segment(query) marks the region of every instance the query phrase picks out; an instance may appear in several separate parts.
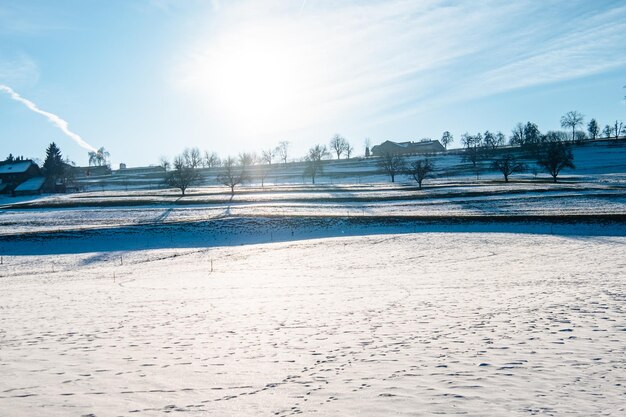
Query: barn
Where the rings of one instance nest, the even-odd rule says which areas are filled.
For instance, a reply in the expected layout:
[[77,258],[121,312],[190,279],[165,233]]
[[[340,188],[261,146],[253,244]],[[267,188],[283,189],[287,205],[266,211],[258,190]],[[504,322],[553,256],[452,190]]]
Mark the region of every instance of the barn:
[[415,155],[442,152],[445,150],[444,146],[437,140],[423,140],[418,142],[414,142],[410,141],[406,142],[400,142],[386,141],[379,145],[372,147],[371,152],[373,156],[381,156],[387,154]]

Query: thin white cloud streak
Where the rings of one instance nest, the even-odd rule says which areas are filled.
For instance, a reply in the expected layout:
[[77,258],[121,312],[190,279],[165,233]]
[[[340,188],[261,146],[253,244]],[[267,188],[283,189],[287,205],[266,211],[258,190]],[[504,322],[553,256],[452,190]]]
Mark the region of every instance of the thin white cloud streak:
[[12,99],[21,103],[27,107],[30,110],[45,117],[54,125],[58,128],[67,136],[83,148],[89,151],[97,152],[97,149],[85,141],[77,134],[69,130],[68,123],[58,116],[52,113],[39,109],[37,105],[29,100],[22,97],[8,86],[0,84],[0,91],[3,91],[9,95]]

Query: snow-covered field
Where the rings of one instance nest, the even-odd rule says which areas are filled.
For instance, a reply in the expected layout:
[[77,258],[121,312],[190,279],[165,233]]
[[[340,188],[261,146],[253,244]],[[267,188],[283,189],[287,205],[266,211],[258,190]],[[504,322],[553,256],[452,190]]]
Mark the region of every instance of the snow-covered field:
[[380,217],[388,216],[449,218],[462,216],[486,218],[520,216],[598,216],[626,214],[626,190],[624,184],[598,182],[552,183],[520,182],[505,184],[482,181],[475,184],[460,182],[436,182],[421,190],[411,185],[378,184],[364,185],[348,184],[329,186],[297,186],[243,187],[233,197],[222,187],[196,188],[183,198],[172,190],[148,191],[116,191],[72,194],[37,198],[33,200],[20,200],[0,210],[0,236],[15,235],[25,233],[108,228],[137,225],[156,225],[186,222],[200,222],[232,217],[287,216],[309,217],[313,216]]
[[388,184],[370,165],[345,164],[347,178],[367,175],[378,182],[365,184],[330,176],[331,184],[312,186],[293,183],[241,187],[233,198],[222,186],[195,187],[183,199],[175,190],[121,188],[67,195],[0,199],[0,416],[121,416],[177,414],[199,416],[313,415],[318,416],[420,416],[443,415],[493,416],[626,416],[626,177],[623,159],[601,147],[593,150],[607,155],[586,161],[587,170],[556,184],[525,177],[505,185],[495,176],[428,179],[422,191],[410,183]]
[[[417,233],[318,239],[245,246],[4,257],[0,270],[0,416],[118,416],[175,414],[205,416],[295,415],[344,416],[422,416],[439,415],[506,416],[553,415],[565,416],[626,415],[626,284],[624,280],[626,236],[583,236],[571,225],[573,236],[524,233]],[[41,245],[56,245],[52,239]]]

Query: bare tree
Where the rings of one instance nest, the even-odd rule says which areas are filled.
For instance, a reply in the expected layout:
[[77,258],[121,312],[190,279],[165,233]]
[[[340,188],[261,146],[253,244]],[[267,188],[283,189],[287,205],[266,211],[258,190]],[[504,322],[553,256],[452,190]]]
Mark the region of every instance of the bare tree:
[[561,117],[561,128],[572,128],[572,141],[575,140],[575,132],[577,126],[582,126],[584,118],[582,114],[576,111],[568,111],[565,115]]
[[484,134],[483,139],[485,147],[492,149],[496,149],[499,146],[498,139],[495,133],[493,133],[488,130],[484,132]]
[[282,162],[285,164],[287,163],[289,143],[288,141],[280,141],[276,149],[277,154]]
[[243,152],[245,153],[240,153],[238,157],[239,161],[239,165],[241,165],[246,170],[251,166],[255,164],[256,160],[257,159],[255,154],[251,153],[247,153]]
[[89,159],[89,166],[109,166],[109,162],[110,154],[103,146],[95,151],[90,152],[88,153]]
[[277,150],[275,149],[267,149],[262,151],[261,156],[261,160],[269,165],[271,165],[274,157],[276,154]]
[[605,125],[605,127],[602,132],[603,136],[606,138],[610,138],[610,137],[612,134],[612,129],[610,125]]
[[218,182],[231,188],[231,195],[234,195],[236,186],[242,184],[249,178],[247,170],[247,167],[239,163],[232,156],[223,161],[222,169],[217,178]]
[[264,183],[268,176],[271,169],[272,169],[271,165],[267,164],[268,165],[258,165],[256,171],[256,175],[261,182],[262,188],[264,188]]
[[587,126],[587,129],[589,133],[590,139],[595,140],[598,136],[600,132],[599,127],[595,119],[591,119]]
[[169,161],[166,156],[161,156],[159,160],[159,166],[163,168],[167,171],[170,167],[171,166]]
[[503,132],[499,131],[498,131],[495,136],[496,136],[495,142],[497,146],[497,147],[504,146],[506,142],[506,137]]
[[422,184],[423,180],[429,176],[434,170],[434,164],[428,159],[423,160],[418,160],[411,163],[406,173],[411,177],[417,182],[420,189],[422,188]]
[[345,154],[346,152],[346,159],[350,159],[351,156],[354,150],[354,149],[350,143],[346,141]]
[[188,148],[184,150],[182,156],[186,165],[194,169],[200,167],[202,163],[202,159],[200,151],[196,146],[192,148]]
[[587,134],[585,132],[581,130],[577,130],[575,133],[575,139],[577,143],[581,143],[587,140],[588,138]]
[[340,159],[341,154],[342,154],[346,151],[346,147],[347,143],[346,139],[341,136],[337,134],[331,139],[330,143],[330,147],[337,155],[337,159]]
[[309,149],[308,153],[305,159],[306,163],[304,175],[310,176],[313,184],[315,184],[315,178],[323,172],[323,159],[328,155],[328,151],[325,145],[319,145],[319,144]]
[[515,127],[512,130],[512,135],[510,138],[510,144],[513,145],[517,145],[521,146],[525,143],[524,126],[522,123],[517,123]]
[[553,178],[553,182],[557,182],[557,177],[563,168],[568,168],[575,169],[575,166],[573,162],[573,152],[562,143],[558,142],[548,144],[542,151],[536,165],[544,168]]
[[397,153],[386,152],[383,153],[378,162],[378,166],[387,174],[390,176],[391,182],[395,182],[395,176],[399,174],[405,170],[405,162],[403,156]]
[[97,162],[97,152],[95,151],[91,151],[89,152],[88,153],[89,160],[88,162],[89,166],[95,166],[97,165],[96,160]]
[[465,132],[461,137],[461,143],[465,149],[463,159],[472,162],[472,167],[476,168],[480,153],[479,148],[482,141],[482,136],[480,133],[477,135],[471,135]]
[[188,164],[184,155],[180,155],[175,157],[173,163],[173,170],[169,172],[166,177],[166,183],[172,187],[179,188],[184,197],[186,190],[198,180],[199,176],[195,168]]
[[534,147],[538,146],[541,142],[542,136],[537,124],[533,123],[529,121],[524,127],[524,142],[521,144],[530,147]]
[[441,142],[441,143],[447,151],[447,146],[452,143],[454,139],[452,134],[448,131],[444,131],[442,135]]
[[615,139],[618,139],[621,134],[623,130],[623,122],[619,122],[616,120],[614,125],[613,132],[615,136]]
[[524,163],[518,162],[514,156],[510,154],[507,154],[497,159],[492,162],[492,168],[502,173],[506,182],[510,181],[509,180],[509,176],[514,173],[519,172],[523,172],[526,168]]
[[210,168],[219,167],[221,164],[220,158],[219,158],[218,154],[214,152],[204,151],[204,153],[202,161],[202,166],[206,168]]
[[542,138],[542,142],[543,144],[556,142],[563,142],[567,141],[568,135],[566,132],[560,131],[548,131]]

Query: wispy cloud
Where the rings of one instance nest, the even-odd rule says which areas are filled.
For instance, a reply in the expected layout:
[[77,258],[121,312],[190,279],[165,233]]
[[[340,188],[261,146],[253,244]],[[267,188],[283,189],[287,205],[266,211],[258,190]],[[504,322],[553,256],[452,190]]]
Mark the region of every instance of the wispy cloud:
[[36,104],[29,100],[24,98],[14,91],[13,89],[6,85],[0,84],[0,90],[6,93],[14,100],[22,104],[32,111],[45,117],[54,125],[58,128],[67,136],[83,148],[89,151],[97,151],[96,148],[89,144],[77,134],[69,130],[69,126],[67,122],[58,116],[54,114],[40,109]]
[[617,7],[609,10],[581,16],[564,15],[560,22],[567,29],[555,36],[551,28],[538,24],[534,33],[527,33],[526,39],[520,41],[515,56],[509,56],[507,61],[499,65],[494,65],[487,71],[474,77],[475,85],[464,92],[468,97],[499,93],[539,85],[554,83],[602,73],[626,66],[626,47],[623,42],[626,31],[626,7]]
[[49,32],[66,28],[61,22],[54,17],[57,8],[43,8],[32,5],[26,2],[8,2],[0,5],[0,36],[6,35],[31,36],[38,36]]
[[[291,77],[296,98],[289,106],[299,116],[281,122],[284,128],[302,128],[340,118],[355,117],[374,123],[408,115],[430,107],[598,74],[626,66],[626,44],[622,41],[626,28],[626,7],[617,2],[553,1],[544,2],[491,0],[476,2],[446,0],[326,1],[293,3],[270,1],[244,1],[224,5],[220,18],[204,38],[193,45],[178,77],[180,84],[192,91],[203,91],[214,100],[225,92],[212,89],[218,76],[211,69],[218,65],[220,42],[241,30],[243,41],[230,45],[232,49],[245,42],[270,51],[278,49],[291,58],[284,78]],[[273,59],[270,53],[248,65],[261,68],[268,65],[263,59]],[[268,32],[273,35],[263,39]]]
[[35,83],[39,78],[40,70],[36,62],[29,56],[22,53],[9,56],[5,54],[0,53],[0,82],[13,84],[30,83]]

